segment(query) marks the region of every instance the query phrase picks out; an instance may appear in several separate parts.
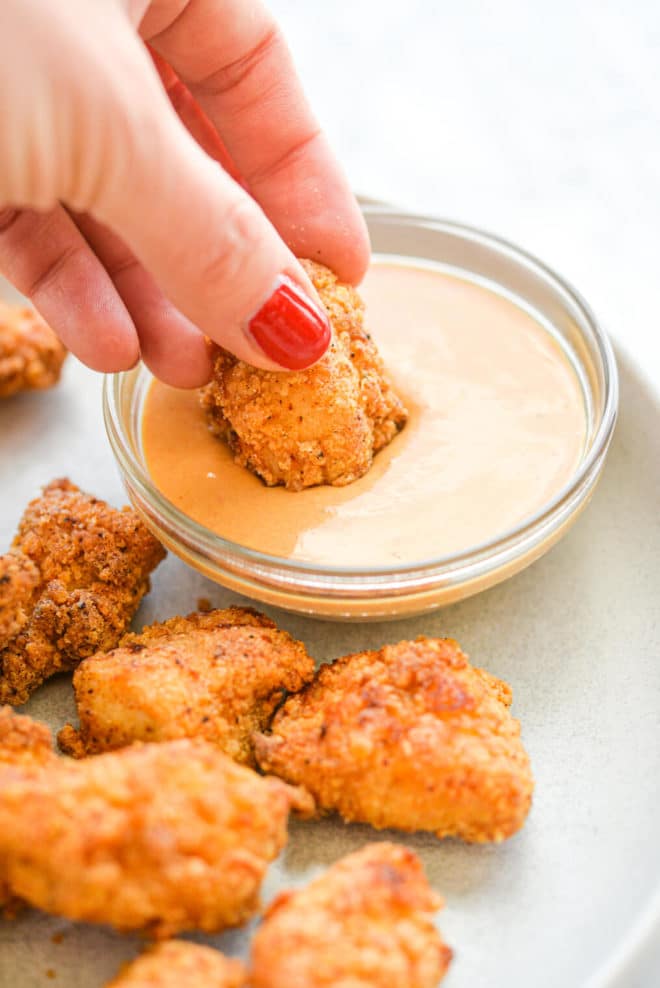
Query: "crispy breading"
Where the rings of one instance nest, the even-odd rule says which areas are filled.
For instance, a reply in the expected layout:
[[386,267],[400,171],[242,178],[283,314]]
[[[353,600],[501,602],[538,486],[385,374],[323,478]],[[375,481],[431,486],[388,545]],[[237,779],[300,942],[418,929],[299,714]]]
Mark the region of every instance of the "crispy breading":
[[435,988],[448,968],[452,955],[432,921],[432,914],[443,905],[442,899],[431,890],[418,857],[409,848],[389,843],[373,843],[342,859],[304,889],[281,893],[269,907],[252,943],[251,988],[419,988]]
[[253,766],[252,734],[266,729],[274,711],[287,692],[296,692],[314,677],[314,663],[302,645],[264,616],[249,609],[233,608],[177,617],[124,637],[118,648],[107,653],[98,653],[83,661],[76,671],[73,680],[80,725],[78,732],[69,724],[59,734],[60,747],[68,753],[77,756],[118,748],[137,740],[160,741],[181,737],[201,737],[219,745],[232,759]]
[[0,710],[0,766],[5,767],[16,766],[21,773],[28,767],[33,766],[38,769],[45,765],[57,762],[57,757],[53,749],[51,732],[46,725],[27,716],[16,714],[10,706],[2,706]]
[[332,340],[327,354],[311,368],[296,372],[272,372],[256,369],[221,349],[216,357],[213,381],[202,391],[202,403],[212,430],[229,444],[236,461],[259,475],[268,486],[283,485],[294,491],[319,484],[346,485],[368,472],[375,453],[389,443],[406,422],[407,411],[394,391],[373,340],[364,327],[364,305],[355,288],[340,282],[330,270],[312,261],[302,262],[328,313],[332,328]]
[[165,555],[164,549],[129,507],[119,510],[92,496],[82,492],[68,480],[55,480],[45,488],[43,494],[28,505],[13,543],[9,565],[18,554],[35,567],[40,577],[25,590],[17,633],[0,647],[0,703],[22,704],[43,681],[59,671],[74,668],[83,657],[115,646],[127,628],[150,584],[149,574]]
[[40,581],[39,570],[29,558],[19,553],[10,552],[0,557],[0,650],[4,648],[18,633],[28,623],[33,595]]
[[144,952],[135,960],[124,967],[117,976],[105,988],[243,988],[247,984],[245,967],[239,960],[227,957],[218,950],[186,941],[168,940],[156,944]]
[[286,842],[286,824],[290,807],[310,811],[310,796],[274,778],[264,778],[231,760],[215,746],[200,740],[185,740],[139,745],[78,761],[59,757],[41,768],[0,765],[0,875],[11,891],[35,907],[74,920],[103,923],[125,930],[140,929],[162,938],[193,928],[213,932],[245,922],[257,910],[259,889],[266,870]]
[[508,686],[482,670],[473,668],[455,641],[421,638],[347,656],[320,668],[312,684],[286,701],[274,718],[270,734],[256,738],[256,759],[264,770],[305,786],[313,794],[319,810],[337,810],[346,821],[362,821],[378,828],[433,831],[440,837],[455,835],[472,842],[501,841],[521,828],[530,807],[533,783],[529,760],[520,738],[520,726],[507,709],[512,697]]
[[36,311],[23,305],[11,305],[0,299],[0,398],[5,398],[25,390],[39,390],[52,387],[59,379],[62,365],[68,352],[55,334]]
[[[51,733],[45,725],[35,721],[28,717],[15,714],[9,706],[0,707],[0,776],[14,766],[22,779],[32,770],[39,771],[43,766],[58,760],[52,748]],[[2,877],[2,867],[0,863],[0,917],[13,918],[24,907],[22,901],[13,895],[8,883]]]

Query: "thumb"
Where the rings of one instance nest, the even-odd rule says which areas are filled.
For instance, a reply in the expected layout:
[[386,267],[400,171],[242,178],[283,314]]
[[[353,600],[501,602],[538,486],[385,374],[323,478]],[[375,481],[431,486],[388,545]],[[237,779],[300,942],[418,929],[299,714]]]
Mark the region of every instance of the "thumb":
[[[268,369],[299,369],[313,364],[326,351],[331,335],[329,322],[303,270],[255,202],[190,136],[172,109],[145,50],[131,60],[132,84],[109,88],[113,93],[131,93],[130,99],[121,97],[122,106],[110,105],[105,111],[114,116],[104,170],[89,210],[97,219],[113,228],[155,278],[166,296],[211,339],[249,363]],[[142,47],[132,36],[129,43]],[[117,132],[116,114],[122,123]]]

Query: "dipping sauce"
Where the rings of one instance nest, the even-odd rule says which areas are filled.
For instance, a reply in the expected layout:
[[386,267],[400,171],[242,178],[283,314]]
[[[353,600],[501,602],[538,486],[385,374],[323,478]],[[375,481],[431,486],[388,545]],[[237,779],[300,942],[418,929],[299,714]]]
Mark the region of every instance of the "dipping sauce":
[[179,391],[154,380],[145,402],[142,427],[143,451],[155,487],[184,513],[229,540],[271,555],[337,567],[375,567],[417,563],[466,550],[505,533],[548,503],[572,477],[584,447],[587,423],[582,391],[577,375],[557,341],[533,316],[493,289],[426,264],[375,261],[360,289],[367,306],[366,324],[411,415],[403,431],[377,456],[368,475],[345,487],[316,487],[297,492],[265,487],[257,477],[235,464],[227,447],[209,432],[197,392]]

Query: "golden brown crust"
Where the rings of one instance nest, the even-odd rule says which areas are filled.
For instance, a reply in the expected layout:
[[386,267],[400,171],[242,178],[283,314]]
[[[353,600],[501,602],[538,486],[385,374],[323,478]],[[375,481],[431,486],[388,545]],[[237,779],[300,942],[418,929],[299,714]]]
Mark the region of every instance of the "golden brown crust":
[[40,390],[52,387],[59,379],[62,365],[67,355],[67,350],[37,312],[26,306],[12,305],[0,300],[0,398],[5,398],[25,390]]
[[10,552],[0,557],[0,651],[23,629],[28,622],[34,593],[40,581],[39,570],[29,558],[19,553]]
[[98,499],[82,492],[68,480],[55,480],[45,488],[43,494],[28,505],[13,543],[13,554],[22,556],[39,572],[39,578],[26,598],[17,633],[0,648],[0,702],[20,704],[47,678],[62,670],[75,668],[80,659],[97,651],[114,647],[127,628],[149,586],[149,574],[165,555],[165,551],[130,508],[118,510]]
[[456,643],[448,639],[419,639],[385,647],[379,651],[357,653],[320,668],[313,683],[287,701],[274,717],[271,734],[258,736],[255,745],[257,761],[264,770],[308,787],[320,810],[336,810],[348,821],[363,821],[378,828],[393,827],[406,831],[429,830],[442,837],[454,835],[473,842],[500,841],[514,834],[524,823],[531,803],[533,784],[529,760],[520,738],[520,726],[507,709],[511,694],[507,685],[471,665]]
[[320,484],[345,485],[366,474],[377,451],[388,444],[405,423],[408,414],[392,387],[374,343],[364,327],[364,306],[355,288],[340,282],[332,272],[313,261],[302,262],[330,317],[333,333],[330,348],[324,357],[310,369],[297,372],[269,372],[253,368],[221,350],[216,357],[214,380],[202,391],[202,403],[212,430],[229,444],[238,463],[258,474],[270,486],[282,484],[293,491]]
[[307,795],[276,779],[264,778],[231,760],[212,744],[184,739],[160,744],[136,746],[79,761],[58,758],[39,769],[0,765],[0,870],[9,890],[37,908],[75,920],[108,924],[121,929],[143,929],[155,937],[166,937],[182,930],[197,929],[212,932],[245,922],[257,910],[259,889],[267,867],[286,843],[286,821],[291,806],[309,806]]
[[201,609],[186,616],[176,615],[161,622],[157,622],[145,627],[139,632],[127,632],[119,642],[122,647],[134,644],[151,645],[162,640],[168,640],[175,635],[217,630],[229,627],[247,626],[276,629],[275,623],[271,618],[251,607],[239,607],[234,606],[224,609]]
[[432,922],[432,914],[442,906],[442,900],[430,889],[418,857],[406,847],[383,842],[369,845],[341,860],[304,889],[281,893],[270,906],[252,944],[251,988],[367,988],[434,988],[447,971],[452,955]]
[[98,653],[83,661],[75,672],[73,681],[80,725],[79,732],[68,725],[59,734],[60,747],[68,753],[77,756],[118,748],[136,741],[162,741],[182,737],[200,737],[219,745],[232,759],[254,765],[252,738],[255,731],[265,730],[275,709],[287,693],[295,692],[312,679],[315,665],[302,644],[276,627],[272,621],[252,610],[232,608],[178,617],[125,636],[117,649],[107,653]]
[[21,771],[30,766],[40,767],[57,761],[57,757],[53,749],[51,730],[46,725],[27,716],[16,714],[10,706],[2,706],[0,710],[0,766],[19,766]]
[[[10,706],[0,707],[0,775],[14,767],[22,778],[32,770],[39,771],[41,767],[57,760],[52,747],[52,737],[49,728],[44,724],[35,721],[28,717],[15,714]],[[13,895],[8,883],[4,879],[1,859],[0,862],[0,917],[7,919],[13,918],[24,908],[24,903],[17,897]]]
[[245,967],[239,960],[227,957],[217,950],[186,941],[168,940],[154,945],[129,964],[105,988],[243,988],[247,984]]

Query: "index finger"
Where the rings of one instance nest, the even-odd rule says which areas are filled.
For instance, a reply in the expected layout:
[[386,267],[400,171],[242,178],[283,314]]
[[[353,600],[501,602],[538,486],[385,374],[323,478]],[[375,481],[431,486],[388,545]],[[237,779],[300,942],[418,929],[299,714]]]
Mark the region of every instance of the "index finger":
[[282,34],[268,11],[256,0],[153,0],[139,28],[144,39],[172,65],[214,124],[250,191],[294,254],[327,263],[343,280],[358,283],[369,262],[369,243],[364,221],[346,178],[308,104]]

